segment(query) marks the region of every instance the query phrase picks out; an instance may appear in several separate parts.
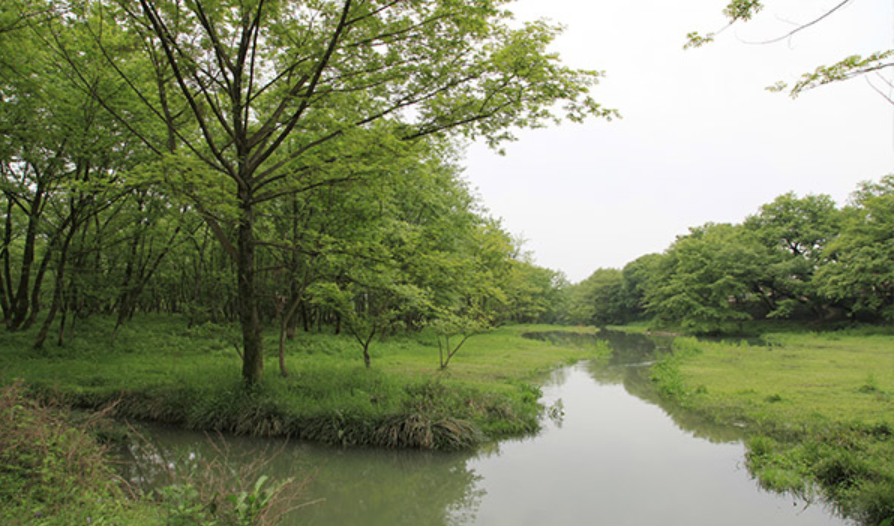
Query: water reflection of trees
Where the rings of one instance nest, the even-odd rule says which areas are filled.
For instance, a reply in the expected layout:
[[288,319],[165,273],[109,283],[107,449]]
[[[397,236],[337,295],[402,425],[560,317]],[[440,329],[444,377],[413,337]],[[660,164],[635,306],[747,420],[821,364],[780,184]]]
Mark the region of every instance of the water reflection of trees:
[[615,383],[623,384],[628,393],[647,402],[658,406],[671,417],[677,426],[699,438],[706,439],[714,443],[727,443],[741,440],[743,436],[741,430],[727,425],[720,425],[710,421],[660,396],[652,380],[649,365],[660,358],[662,354],[671,352],[672,338],[623,333],[618,331],[606,331],[613,334],[605,335],[613,349],[613,359],[608,366],[592,363],[588,370],[597,381],[605,381],[609,378],[614,378]]
[[479,476],[467,467],[471,454],[457,454],[369,449],[343,449],[306,444],[283,444],[275,441],[240,437],[218,437],[210,439],[202,434],[171,430],[155,429],[148,433],[153,447],[132,446],[122,453],[122,476],[144,488],[152,488],[168,482],[171,469],[190,471],[190,466],[219,460],[225,454],[227,464],[235,468],[251,463],[263,465],[263,474],[282,480],[291,477],[301,480],[310,476],[309,484],[295,486],[302,494],[290,496],[294,503],[320,501],[315,504],[298,509],[289,515],[285,524],[333,525],[448,525],[469,523],[473,520],[485,492],[478,487]]
[[556,331],[526,334],[527,337],[562,345],[581,347],[595,346],[602,342],[607,343],[613,351],[608,361],[590,361],[586,366],[588,374],[598,382],[605,384],[622,384],[628,393],[649,403],[658,406],[674,420],[678,427],[698,437],[717,443],[725,443],[738,441],[743,437],[742,430],[729,426],[713,423],[661,397],[651,380],[649,366],[666,353],[671,353],[672,336],[649,335],[602,329],[597,333],[579,333]]

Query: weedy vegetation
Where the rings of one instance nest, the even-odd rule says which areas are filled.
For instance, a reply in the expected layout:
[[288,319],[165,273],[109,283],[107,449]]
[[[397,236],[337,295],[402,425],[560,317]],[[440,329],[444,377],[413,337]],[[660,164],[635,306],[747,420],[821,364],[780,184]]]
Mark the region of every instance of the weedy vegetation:
[[157,489],[145,494],[136,489],[118,475],[99,437],[107,436],[110,423],[103,414],[75,415],[60,405],[36,400],[29,396],[22,382],[15,382],[0,389],[0,499],[5,503],[0,509],[0,520],[4,525],[67,526],[78,524],[118,524],[132,526],[263,526],[279,524],[286,513],[310,502],[296,502],[302,497],[301,489],[307,480],[290,479],[275,481],[262,474],[264,465],[257,463],[241,464],[237,469],[224,453],[212,460],[198,459],[167,459],[148,442],[137,436],[132,437],[132,447],[140,451],[144,459],[151,458]]

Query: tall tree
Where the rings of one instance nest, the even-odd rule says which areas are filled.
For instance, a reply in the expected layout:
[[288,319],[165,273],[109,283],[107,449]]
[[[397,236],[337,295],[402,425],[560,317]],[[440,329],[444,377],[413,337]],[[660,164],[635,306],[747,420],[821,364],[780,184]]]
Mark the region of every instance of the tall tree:
[[626,301],[623,289],[624,285],[624,277],[621,270],[606,268],[596,269],[593,274],[574,287],[572,291],[569,314],[572,322],[580,324],[602,326],[610,324],[624,324],[631,320],[631,313]]
[[[0,289],[6,324],[11,329],[27,328],[36,321],[44,278],[50,270],[55,270],[57,286],[66,263],[66,253],[75,234],[88,218],[106,205],[99,196],[105,194],[133,154],[134,146],[124,128],[99,107],[97,99],[100,95],[110,105],[117,99],[118,86],[109,82],[109,77],[96,69],[74,80],[70,69],[61,64],[45,44],[51,22],[62,17],[62,4],[34,2],[30,4],[11,2],[0,6],[0,19],[19,13],[12,30],[0,33],[0,48],[3,58],[0,62],[0,96],[4,99],[0,113],[0,189],[7,202],[0,256],[3,267]],[[56,40],[90,44],[72,30],[55,36]],[[18,234],[21,245],[16,262],[12,262],[12,241]],[[90,59],[82,56],[79,61],[85,65]]]
[[833,200],[828,195],[809,195],[799,199],[793,192],[778,196],[772,203],[763,205],[756,214],[748,217],[744,223],[744,227],[754,233],[763,245],[769,249],[768,263],[762,272],[761,295],[765,301],[771,317],[789,317],[801,310],[807,310],[818,318],[826,314],[826,303],[819,293],[813,280],[815,272],[823,264],[825,247],[841,230],[841,215]]
[[727,332],[735,330],[740,322],[752,319],[751,310],[762,269],[766,262],[765,249],[750,232],[737,225],[711,223],[692,229],[689,235],[679,237],[667,251],[651,281],[654,286],[647,291],[648,310],[665,322],[679,323],[683,328],[695,332]]
[[[338,0],[158,0],[93,0],[81,22],[88,24],[109,64],[161,122],[167,134],[133,128],[159,156],[192,157],[216,188],[223,188],[237,211],[232,234],[219,224],[221,210],[199,209],[222,245],[235,262],[243,345],[243,377],[250,385],[261,377],[263,362],[256,261],[258,248],[257,212],[260,205],[303,189],[310,178],[332,173],[333,180],[351,174],[352,163],[360,164],[367,153],[350,147],[361,136],[367,148],[385,148],[390,138],[406,141],[433,134],[453,132],[485,137],[492,145],[511,138],[511,126],[538,126],[557,118],[552,109],[563,101],[563,116],[577,121],[591,114],[610,118],[614,112],[601,108],[586,93],[600,75],[566,68],[545,48],[557,34],[556,28],[540,21],[511,29],[504,0]],[[154,65],[156,74],[135,68],[135,57]],[[115,27],[121,27],[135,43],[125,47]],[[139,58],[126,51],[139,48]],[[75,50],[62,50],[69,58]]]

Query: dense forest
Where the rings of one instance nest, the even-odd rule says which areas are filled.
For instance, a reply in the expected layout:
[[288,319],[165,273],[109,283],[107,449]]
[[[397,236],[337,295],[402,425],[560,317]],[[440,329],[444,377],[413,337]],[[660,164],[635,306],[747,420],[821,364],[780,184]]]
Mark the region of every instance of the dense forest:
[[605,325],[649,318],[659,325],[678,326],[695,333],[736,332],[744,321],[770,319],[825,323],[848,321],[891,323],[894,313],[894,176],[886,176],[878,182],[865,182],[856,189],[847,205],[838,208],[830,196],[785,194],[765,205],[738,225],[707,223],[676,239],[664,253],[644,255],[620,269],[600,269],[570,289],[569,320],[575,323]]

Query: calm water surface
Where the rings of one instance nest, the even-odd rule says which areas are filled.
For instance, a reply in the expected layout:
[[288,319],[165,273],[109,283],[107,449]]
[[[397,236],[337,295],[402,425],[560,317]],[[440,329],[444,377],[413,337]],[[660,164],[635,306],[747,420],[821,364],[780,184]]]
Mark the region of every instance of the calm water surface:
[[[326,499],[290,515],[290,524],[333,525],[596,525],[638,525],[659,524],[692,526],[741,525],[845,525],[820,503],[811,504],[760,490],[743,465],[745,453],[737,429],[708,426],[686,413],[669,413],[659,405],[642,364],[654,359],[654,345],[643,337],[611,335],[616,354],[609,364],[585,363],[556,371],[543,386],[545,406],[563,407],[564,417],[545,420],[543,431],[535,437],[500,442],[468,455],[333,448],[308,444],[237,438],[226,438],[231,459],[273,457],[267,471],[282,476],[313,477],[302,496],[302,500]],[[204,435],[179,431],[153,430],[152,436],[168,459],[178,455],[211,456],[218,454]],[[130,466],[129,477],[145,477],[151,469],[146,464]]]

